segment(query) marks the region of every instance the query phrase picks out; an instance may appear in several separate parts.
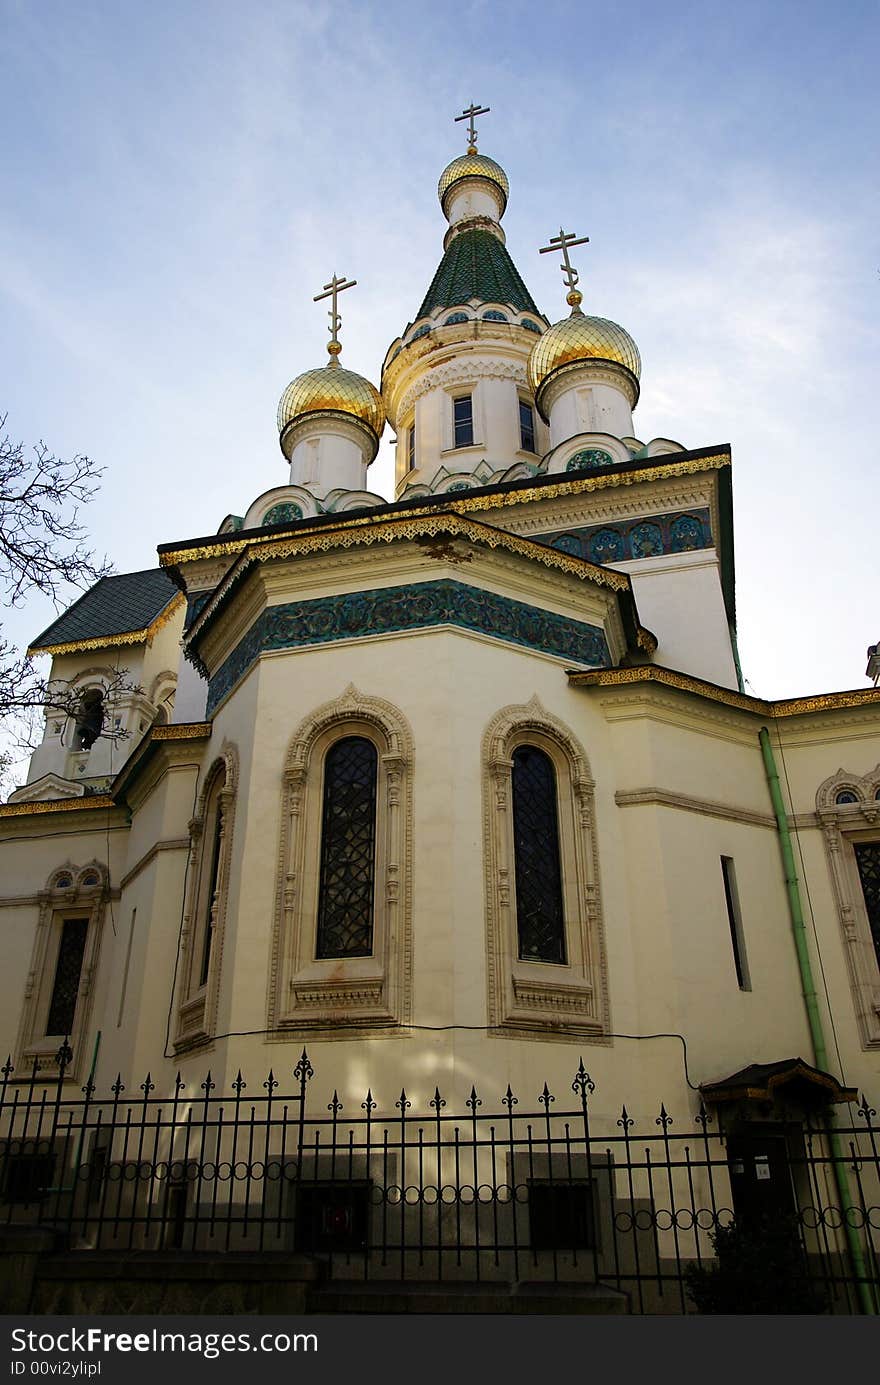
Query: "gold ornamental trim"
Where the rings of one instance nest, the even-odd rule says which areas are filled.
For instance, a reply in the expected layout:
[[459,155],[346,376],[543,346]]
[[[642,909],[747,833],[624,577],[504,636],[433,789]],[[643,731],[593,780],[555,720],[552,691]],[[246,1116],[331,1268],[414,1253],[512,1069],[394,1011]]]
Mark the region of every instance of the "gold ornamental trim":
[[[720,452],[706,457],[694,458],[631,472],[613,472],[600,476],[585,476],[562,478],[553,485],[543,485],[479,496],[457,496],[454,500],[450,499],[442,512],[461,515],[491,509],[511,507],[539,500],[557,498],[714,470],[721,470],[732,465],[730,452]],[[279,540],[254,536],[243,539],[229,534],[197,547],[187,547],[161,552],[159,556],[160,567],[169,567],[225,555],[232,556]],[[341,516],[329,532],[337,533],[341,527],[357,529],[395,521],[393,517],[386,521],[378,521],[370,516],[361,514],[356,517]],[[666,453],[664,458],[676,455]]]
[[840,710],[875,705],[880,711],[880,687],[844,691],[776,701],[765,700],[729,689],[656,665],[605,670],[573,671],[568,675],[571,686],[619,686],[651,682],[689,692],[724,705],[766,717],[781,718],[831,710]]
[[201,723],[184,723],[155,726],[151,732],[151,741],[156,742],[164,742],[207,738],[212,734],[212,722],[203,722]]
[[138,630],[37,647],[31,647],[27,650],[28,656],[45,655],[57,656],[100,649],[120,647],[151,642],[158,631],[178,612],[185,601],[183,594],[178,592],[148,626]]
[[105,794],[99,795],[87,795],[70,798],[0,805],[0,818],[9,818],[19,816],[43,815],[59,812],[70,812],[100,809],[111,809],[117,806],[113,798]]
[[[449,535],[521,555],[554,570],[565,572],[583,581],[590,580],[615,592],[631,592],[630,576],[564,553],[531,539],[526,539],[477,520],[463,517],[451,509],[427,515],[401,517],[373,523],[370,527],[346,527],[292,534],[267,542],[258,543],[245,550],[193,624],[186,640],[190,644],[249,564],[346,548],[442,535]],[[440,561],[445,555],[439,551],[436,555]]]

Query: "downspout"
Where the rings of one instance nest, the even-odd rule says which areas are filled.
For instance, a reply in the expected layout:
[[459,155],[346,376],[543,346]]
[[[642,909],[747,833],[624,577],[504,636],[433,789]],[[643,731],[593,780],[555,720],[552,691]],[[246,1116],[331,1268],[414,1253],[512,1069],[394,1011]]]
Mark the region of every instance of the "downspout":
[[[767,727],[762,727],[759,736],[765,771],[778,832],[785,877],[790,917],[801,982],[801,987],[809,1025],[815,1066],[824,1071],[828,1070],[827,1049],[808,949],[805,924],[790,832],[774,756]],[[857,1283],[859,1301],[863,1314],[875,1315],[877,1311],[867,1274],[862,1248],[855,1228],[844,1211],[843,1221],[851,1266]],[[828,1120],[831,1161],[841,1209],[848,1209],[854,1206],[845,1159],[838,1134],[834,1128],[834,1113],[831,1109]]]

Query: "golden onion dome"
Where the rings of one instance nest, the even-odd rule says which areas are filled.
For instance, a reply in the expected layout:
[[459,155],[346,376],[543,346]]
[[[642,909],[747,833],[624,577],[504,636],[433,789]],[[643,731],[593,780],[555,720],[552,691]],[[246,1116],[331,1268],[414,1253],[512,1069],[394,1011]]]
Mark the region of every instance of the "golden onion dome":
[[306,371],[294,379],[286,388],[280,399],[277,418],[279,433],[283,435],[288,426],[303,416],[312,413],[328,411],[352,416],[368,427],[375,436],[377,443],[385,425],[385,408],[380,394],[370,381],[358,374],[340,366],[334,358],[328,365]]
[[626,368],[638,382],[641,370],[641,362],[638,348],[629,333],[612,321],[598,317],[586,315],[576,309],[572,315],[551,327],[535,342],[528,364],[528,376],[532,389],[537,393],[555,372],[564,366],[593,359],[612,362]]
[[509,197],[509,184],[506,173],[500,165],[492,159],[473,150],[469,149],[467,153],[455,159],[447,165],[440,178],[438,186],[438,194],[444,213],[447,195],[454,185],[467,178],[482,178],[491,182],[501,191],[503,202],[501,210],[502,216]]

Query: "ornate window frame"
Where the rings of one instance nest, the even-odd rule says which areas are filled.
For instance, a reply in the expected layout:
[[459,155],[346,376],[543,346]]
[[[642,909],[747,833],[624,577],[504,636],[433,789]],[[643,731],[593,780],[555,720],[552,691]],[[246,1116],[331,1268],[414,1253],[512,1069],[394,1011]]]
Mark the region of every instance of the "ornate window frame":
[[[219,756],[213,761],[204,777],[195,815],[189,824],[190,841],[188,871],[189,881],[181,937],[177,985],[177,1022],[174,1045],[177,1052],[211,1040],[215,1032],[222,966],[222,955],[228,904],[229,882],[238,777],[238,755],[232,744],[224,743]],[[209,926],[212,931],[207,977],[202,982],[200,970]],[[215,844],[217,848],[216,885],[209,899],[212,881]],[[213,831],[220,813],[219,840]]]
[[[527,705],[511,705],[499,711],[488,726],[483,739],[484,848],[487,918],[488,1005],[490,1026],[496,1031],[541,1030],[548,1037],[570,1038],[574,1034],[602,1041],[611,1030],[595,821],[594,786],[586,753],[577,738],[534,697]],[[514,749],[523,744],[534,745],[548,755],[555,767],[567,962],[563,964],[524,961],[519,958],[511,786]]]
[[[859,842],[880,842],[880,769],[879,765],[863,776],[840,769],[821,784],[816,797],[817,814],[822,825],[834,899],[839,920],[860,1036],[864,1048],[880,1048],[880,965],[873,945],[854,848]],[[850,803],[837,803],[837,795],[843,792],[852,793],[857,801]]]
[[[277,1037],[324,1029],[330,1035],[355,1029],[398,1029],[411,1019],[412,981],[412,818],[413,736],[403,713],[385,700],[363,694],[350,684],[342,696],[321,706],[300,724],[289,746],[285,766],[273,937],[268,994],[268,1027]],[[364,736],[377,748],[375,905],[372,955],[363,957],[317,959],[316,933],[324,763],[327,751],[336,742],[350,736]]]
[[[91,1015],[105,913],[109,892],[109,878],[106,866],[93,860],[80,868],[69,863],[54,869],[38,897],[38,918],[31,961],[27,977],[17,1045],[18,1066],[27,1075],[35,1063],[39,1074],[58,1076],[57,1056],[66,1037],[72,1055],[65,1069],[65,1079],[79,1080],[86,1070],[84,1048]],[[54,988],[58,956],[64,921],[77,918],[87,919],[87,928],[73,1022],[68,1035],[48,1035],[44,1033]]]

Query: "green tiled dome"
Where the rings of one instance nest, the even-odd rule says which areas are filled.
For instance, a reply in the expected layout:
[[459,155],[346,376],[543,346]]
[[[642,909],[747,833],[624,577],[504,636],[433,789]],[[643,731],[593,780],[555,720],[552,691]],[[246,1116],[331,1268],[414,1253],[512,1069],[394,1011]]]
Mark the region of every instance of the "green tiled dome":
[[519,311],[540,314],[504,245],[496,236],[486,230],[470,229],[455,236],[446,250],[429,288],[414,320],[431,315],[436,309],[457,306],[475,299],[481,302],[509,304]]

